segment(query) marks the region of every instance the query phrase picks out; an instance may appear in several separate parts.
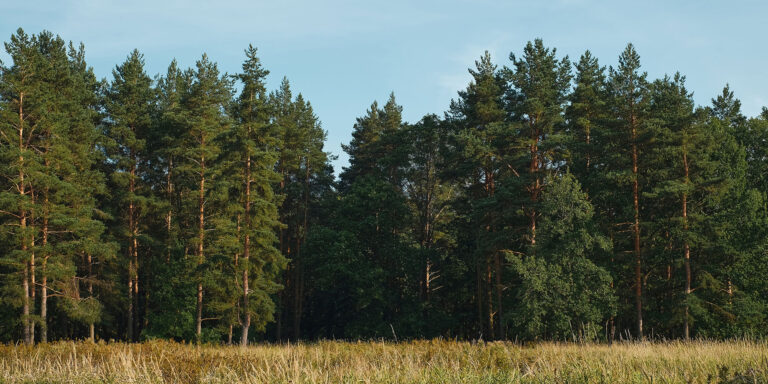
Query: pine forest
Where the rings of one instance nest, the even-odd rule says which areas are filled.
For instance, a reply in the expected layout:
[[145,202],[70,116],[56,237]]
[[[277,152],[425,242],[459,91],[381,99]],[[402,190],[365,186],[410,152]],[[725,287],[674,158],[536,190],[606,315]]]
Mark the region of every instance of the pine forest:
[[738,96],[727,85],[705,105],[696,105],[683,73],[649,78],[632,43],[608,64],[587,51],[577,58],[564,56],[539,38],[512,50],[507,59],[486,53],[468,65],[471,79],[444,110],[407,123],[394,92],[357,114],[352,136],[343,147],[350,161],[335,175],[332,154],[324,146],[327,134],[311,104],[285,77],[277,89],[267,89],[268,73],[255,46],[244,47],[239,73],[222,73],[214,59],[203,54],[191,69],[172,61],[164,74],[148,74],[141,51],[129,52],[106,79],[99,79],[85,60],[85,48],[47,31],[31,34],[19,29],[4,45],[8,59],[0,67],[0,343],[36,344],[62,340],[146,341],[155,339],[218,344],[344,340],[581,341],[762,339],[768,335],[768,108],[758,116],[744,116]]

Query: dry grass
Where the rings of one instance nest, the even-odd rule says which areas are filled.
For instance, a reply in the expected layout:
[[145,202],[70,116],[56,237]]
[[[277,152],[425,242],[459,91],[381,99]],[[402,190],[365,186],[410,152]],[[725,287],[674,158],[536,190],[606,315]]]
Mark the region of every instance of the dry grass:
[[768,382],[768,344],[743,341],[724,342],[658,343],[601,345],[561,344],[546,343],[527,346],[505,343],[472,344],[461,342],[435,340],[398,343],[374,342],[326,342],[292,345],[262,345],[249,347],[197,346],[165,342],[150,342],[142,344],[63,342],[33,347],[0,345],[0,383],[509,383],[613,383],[617,382],[690,383],[739,383]]

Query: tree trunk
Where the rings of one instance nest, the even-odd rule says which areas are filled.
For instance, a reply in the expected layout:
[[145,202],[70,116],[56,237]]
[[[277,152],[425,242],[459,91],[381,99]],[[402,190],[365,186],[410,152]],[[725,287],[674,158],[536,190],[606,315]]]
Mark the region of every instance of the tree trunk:
[[[279,303],[277,307],[276,332],[276,337],[277,341],[282,341],[282,334],[283,318],[286,300],[285,288],[278,293]],[[279,228],[279,236],[280,250],[282,254],[289,258],[289,252],[286,252],[285,245],[285,232],[284,228]],[[280,172],[281,176],[280,187],[281,195],[285,196],[285,170],[283,165],[285,160],[281,158]],[[287,287],[289,282],[289,272],[287,269],[283,274],[285,277],[285,287]],[[284,213],[281,208],[280,217],[280,222],[285,223]],[[290,263],[288,267],[290,269]]]
[[[24,158],[23,154],[24,148],[24,141],[23,137],[24,125],[24,121],[23,104],[24,94],[22,91],[19,96],[19,126],[18,130],[19,136],[19,191],[20,199],[19,214],[21,238],[21,246],[22,254],[26,259],[26,254],[28,250],[27,237],[26,231],[27,227],[27,213],[23,201],[26,194],[25,176],[24,169]],[[22,318],[25,344],[32,344],[30,329],[30,305],[29,268],[28,262],[24,260],[22,289],[23,288]]]
[[[616,331],[616,323],[614,315],[611,315],[609,321],[609,345],[612,345],[615,339]],[[610,241],[611,245],[615,244],[614,230],[615,216],[611,215],[612,224],[609,231]],[[615,247],[611,253],[610,264],[612,267],[615,261],[614,256]],[[615,292],[614,283],[613,278],[610,283],[611,292]]]
[[[136,166],[135,168],[135,163],[131,165],[129,180],[128,225],[129,235],[128,256],[129,260],[128,269],[128,322],[127,327],[128,341],[131,342],[135,341],[135,331],[137,292],[137,281],[136,277],[137,271],[136,259],[135,216],[135,207],[134,203]],[[135,157],[131,149],[131,160],[135,162]]]
[[[27,262],[24,263],[23,278],[23,288],[24,292],[22,313],[23,311],[24,336],[24,344],[30,345],[33,343],[30,332],[30,323],[29,316],[30,318],[29,285],[29,267]],[[24,245],[21,250],[26,250]]]
[[476,270],[476,291],[477,309],[478,321],[479,333],[479,337],[483,337],[484,333],[484,324],[483,301],[482,272],[482,257],[478,254],[476,258],[475,268]]
[[489,334],[488,335],[489,340],[495,340],[495,327],[494,318],[495,314],[493,308],[493,297],[492,293],[493,289],[492,280],[492,273],[490,257],[486,257],[486,288],[488,311],[488,323],[487,325]]
[[[88,271],[88,282],[87,287],[89,295],[89,298],[93,299],[94,295],[93,294],[93,263],[92,256],[89,252],[87,255]],[[93,320],[89,324],[89,339],[91,342],[95,342],[95,326]]]
[[293,330],[293,340],[298,341],[300,322],[300,306],[301,284],[301,271],[300,248],[300,236],[296,236],[296,250],[294,260],[294,266],[293,273],[294,271],[293,286],[293,322],[292,326]]
[[310,169],[309,156],[307,155],[305,159],[304,203],[303,232],[297,237],[296,254],[296,275],[294,283],[294,340],[298,341],[300,337],[301,320],[303,308],[303,271],[301,263],[301,245],[306,239],[308,231],[308,214],[309,204],[310,182]]
[[251,321],[251,313],[249,305],[249,272],[250,266],[249,262],[250,250],[250,238],[251,224],[250,205],[251,169],[251,159],[249,154],[246,159],[245,182],[245,229],[243,255],[243,270],[242,274],[243,284],[243,305],[244,317],[242,324],[241,344],[244,348],[248,343],[248,334]]
[[129,220],[130,242],[129,249],[130,253],[129,272],[130,274],[129,279],[133,281],[129,284],[129,288],[133,290],[129,297],[134,301],[130,304],[131,310],[130,317],[132,321],[130,327],[132,338],[130,341],[136,341],[140,320],[138,315],[139,309],[139,282],[138,271],[139,267],[138,258],[138,220],[135,202],[137,167],[137,157],[133,150],[131,150],[131,159],[132,163],[130,172],[129,187],[130,200],[129,201]]
[[[30,314],[34,315],[36,304],[36,283],[35,252],[36,252],[34,234],[30,239],[30,276],[29,274],[30,282],[29,286],[30,288]],[[34,345],[35,339],[35,331],[36,325],[34,321],[30,317],[30,339]],[[34,215],[34,211],[32,211],[31,219],[34,223],[35,218]],[[33,205],[34,203],[34,193],[33,191],[32,196]]]
[[[691,291],[691,282],[692,280],[691,271],[690,248],[687,237],[688,231],[687,201],[687,191],[682,194],[682,213],[685,236],[684,247],[684,260],[686,277],[685,290],[685,303],[684,326],[684,336],[685,340],[690,340],[689,311],[690,306],[689,302]],[[683,145],[683,150],[684,182],[687,188],[689,181],[689,169],[685,145]]]
[[[201,156],[201,165],[198,208],[199,212],[198,257],[198,266],[202,265],[204,261],[204,227],[205,213],[204,208],[205,186],[205,156]],[[197,302],[196,325],[196,335],[198,342],[200,341],[202,328],[202,316],[203,296],[202,275],[199,279],[197,289]],[[205,146],[204,138],[201,142],[201,146]]]
[[42,265],[41,292],[41,306],[40,310],[41,320],[41,330],[40,343],[47,343],[47,301],[48,297],[47,292],[47,257],[45,257]]
[[170,263],[172,243],[173,238],[172,235],[172,207],[173,185],[172,181],[173,159],[174,158],[170,157],[169,162],[167,173],[167,195],[169,207],[167,214],[166,220],[167,238],[166,263]]
[[197,288],[196,305],[196,337],[198,342],[200,342],[202,327],[202,313],[203,291],[202,282],[198,282]]
[[497,309],[498,317],[497,315],[498,332],[497,334],[499,338],[506,339],[506,330],[503,323],[502,318],[502,292],[503,288],[502,281],[502,272],[500,256],[500,252],[494,252],[496,275],[495,277],[496,281],[496,289]]
[[49,228],[49,193],[48,188],[44,188],[44,202],[42,226],[42,247],[45,251],[43,258],[41,269],[41,305],[40,309],[41,321],[41,336],[40,338],[42,343],[47,343],[47,306],[48,296],[47,292],[48,288],[47,263],[50,255],[46,249],[47,248]]
[[633,194],[634,220],[634,224],[633,228],[634,236],[635,272],[635,289],[637,332],[637,336],[640,341],[644,339],[643,331],[642,308],[642,266],[640,240],[639,198],[638,156],[637,143],[637,133],[635,117],[631,116],[632,149]]
[[133,268],[132,261],[129,260],[129,268],[128,291],[128,308],[127,331],[127,341],[131,343],[134,339],[134,311],[133,284],[133,280],[130,276],[131,272],[130,272]]
[[[535,120],[532,120],[530,124],[531,134],[531,139],[533,142],[530,147],[531,162],[530,163],[530,172],[532,176],[536,179],[530,189],[531,201],[534,206],[537,201],[541,185],[538,174],[539,168],[538,146],[540,134],[538,129],[535,125]],[[529,210],[530,222],[530,244],[535,247],[536,241],[536,211],[534,207]]]

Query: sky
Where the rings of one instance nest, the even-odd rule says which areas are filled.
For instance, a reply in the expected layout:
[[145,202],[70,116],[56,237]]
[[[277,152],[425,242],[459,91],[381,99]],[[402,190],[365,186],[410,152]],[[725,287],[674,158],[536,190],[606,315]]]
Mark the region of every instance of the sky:
[[[588,48],[605,66],[613,65],[628,42],[634,43],[650,79],[679,71],[687,77],[687,84],[698,104],[707,106],[728,82],[749,117],[758,114],[762,106],[768,106],[768,21],[768,2],[696,0],[630,1],[557,0],[549,1],[427,0],[385,0],[177,1],[40,0],[0,2],[0,40],[5,41],[21,26],[28,34],[48,30],[67,40],[85,43],[86,59],[97,75],[112,80],[111,70],[135,48],[144,54],[148,74],[163,74],[174,57],[182,67],[192,67],[204,52],[225,72],[236,73],[241,69],[245,49],[250,43],[257,47],[263,64],[269,71],[268,87],[275,90],[284,76],[290,80],[294,94],[301,93],[311,102],[328,135],[326,150],[340,156],[334,162],[337,172],[348,163],[340,144],[349,142],[355,119],[363,115],[375,99],[382,104],[393,91],[407,121],[413,123],[429,112],[441,115],[460,89],[464,89],[471,78],[467,70],[487,49],[499,67],[510,65],[509,53],[521,54],[525,43],[539,37],[561,57],[566,55],[574,62]],[[3,50],[0,59],[8,65],[8,57]]]

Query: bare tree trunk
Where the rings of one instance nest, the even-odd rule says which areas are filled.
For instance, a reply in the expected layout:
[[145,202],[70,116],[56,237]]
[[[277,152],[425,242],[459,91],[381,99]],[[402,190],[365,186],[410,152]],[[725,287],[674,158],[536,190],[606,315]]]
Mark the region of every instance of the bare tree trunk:
[[[682,212],[684,228],[686,238],[684,242],[684,260],[686,276],[685,293],[684,335],[685,340],[690,340],[689,311],[690,306],[689,301],[691,291],[691,282],[692,280],[691,271],[690,248],[687,237],[688,230],[687,199],[687,191],[682,194]],[[685,145],[683,145],[683,162],[685,177],[685,185],[687,186],[689,182],[689,169]]]
[[[93,294],[93,261],[92,256],[89,252],[87,255],[88,271],[88,282],[87,287],[89,295],[89,298],[93,299],[94,295]],[[89,339],[91,342],[95,342],[95,326],[93,320],[89,324]]]
[[494,318],[495,314],[493,309],[492,282],[492,273],[490,257],[486,257],[486,287],[488,311],[488,340],[495,340],[495,329]]
[[201,337],[202,325],[202,315],[203,291],[202,282],[198,282],[197,288],[196,307],[196,337],[199,343]]
[[248,343],[248,336],[251,319],[251,314],[249,304],[249,272],[250,266],[249,262],[250,252],[250,242],[251,220],[250,206],[251,168],[251,159],[249,154],[246,159],[245,182],[245,230],[243,256],[243,270],[242,274],[243,284],[243,304],[244,318],[242,324],[241,344],[244,348]]
[[172,179],[173,161],[173,157],[169,158],[169,163],[167,173],[167,195],[169,206],[166,219],[167,234],[167,238],[166,263],[170,262],[171,255],[172,241],[172,206],[173,186]]
[[130,272],[130,278],[134,281],[130,285],[133,290],[130,298],[134,301],[131,305],[132,309],[131,317],[133,321],[131,325],[133,341],[137,338],[139,329],[138,325],[140,322],[139,315],[139,280],[138,271],[139,267],[138,256],[138,220],[136,204],[134,202],[136,190],[137,165],[137,157],[133,150],[131,150],[131,158],[132,164],[130,173],[129,188],[130,197],[129,206],[129,228],[131,239],[131,243],[129,249],[131,253]]
[[[503,292],[502,277],[502,267],[499,252],[494,251],[493,257],[494,259],[495,284],[493,284],[489,276],[488,282],[490,291],[492,286],[495,286],[496,296],[496,323],[498,326],[498,333],[493,327],[493,318],[491,325],[492,325],[491,334],[492,338],[496,338],[498,337],[505,338],[504,332],[504,328],[502,320],[503,316],[502,305]],[[489,197],[493,197],[495,193],[495,179],[493,173],[493,168],[489,167],[487,171],[488,189],[488,193]],[[493,231],[493,226],[488,227],[489,232]],[[491,299],[489,295],[489,303]]]
[[[36,252],[34,234],[30,239],[30,273],[30,314],[33,315],[36,307],[36,277],[35,254]],[[35,340],[35,330],[36,326],[35,321],[30,318],[30,339],[34,345]],[[34,191],[30,189],[33,206],[35,202],[35,196]],[[30,218],[33,223],[36,219],[34,215],[34,209],[32,209]]]
[[[19,138],[19,189],[20,201],[19,214],[21,238],[21,248],[23,257],[25,257],[28,250],[27,237],[26,231],[27,227],[27,213],[23,201],[26,194],[25,175],[23,166],[24,162],[23,152],[25,147],[23,138],[24,124],[23,102],[24,94],[22,91],[19,96],[19,125],[18,130]],[[30,329],[30,307],[29,266],[28,262],[24,260],[22,289],[23,288],[22,318],[24,331],[24,344],[32,344]]]
[[40,343],[47,343],[47,301],[48,297],[47,292],[47,255],[43,260],[42,268],[41,289],[41,306],[40,310],[41,320],[41,330]]
[[131,260],[129,260],[129,265],[128,294],[128,308],[127,331],[127,338],[128,342],[132,342],[134,339],[134,315],[133,280],[131,276],[133,268],[133,264]]
[[[198,265],[202,265],[204,261],[204,227],[205,213],[204,208],[205,186],[205,157],[202,155],[200,164],[201,164],[198,207],[199,211],[198,258]],[[200,341],[202,328],[203,287],[202,284],[202,276],[198,282],[197,291],[197,303],[196,326],[196,335],[198,342]],[[204,138],[201,142],[203,147],[205,144]]]
[[632,149],[633,194],[634,220],[633,232],[634,236],[635,272],[635,291],[637,322],[637,336],[640,341],[644,339],[643,331],[642,308],[642,266],[640,240],[639,198],[638,154],[637,147],[637,132],[635,116],[631,116]]
[[[41,306],[40,310],[41,320],[41,336],[40,338],[42,343],[47,343],[47,315],[48,287],[47,264],[49,256],[47,249],[44,254],[41,269]],[[45,251],[48,242],[49,224],[49,193],[48,188],[44,188],[44,202],[42,226],[42,247]],[[45,166],[48,166],[47,161]]]
[[137,253],[136,249],[137,245],[135,226],[135,207],[134,202],[136,169],[135,164],[135,156],[131,150],[131,159],[134,163],[131,167],[129,179],[129,195],[128,218],[128,227],[130,239],[129,238],[128,253],[129,262],[128,269],[128,315],[127,334],[129,343],[135,341],[135,330],[137,294],[137,267],[136,263],[137,259]]
[[[24,337],[24,343],[30,345],[33,343],[30,333],[30,308],[29,297],[30,299],[29,290],[29,266],[27,262],[24,263],[23,280],[23,288],[24,292],[22,313],[23,311]],[[21,250],[26,250],[24,245]]]
[[[533,205],[538,201],[538,197],[541,187],[538,175],[539,167],[538,145],[539,141],[539,132],[538,127],[535,127],[535,120],[532,120],[530,124],[532,145],[530,147],[530,153],[531,157],[530,170],[531,175],[535,177],[534,184],[530,188],[531,201]],[[529,209],[530,223],[530,244],[535,247],[536,241],[536,212],[535,208]]]

